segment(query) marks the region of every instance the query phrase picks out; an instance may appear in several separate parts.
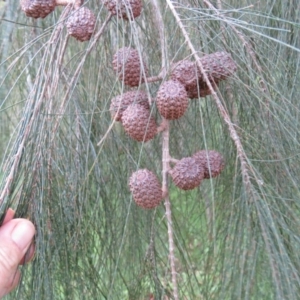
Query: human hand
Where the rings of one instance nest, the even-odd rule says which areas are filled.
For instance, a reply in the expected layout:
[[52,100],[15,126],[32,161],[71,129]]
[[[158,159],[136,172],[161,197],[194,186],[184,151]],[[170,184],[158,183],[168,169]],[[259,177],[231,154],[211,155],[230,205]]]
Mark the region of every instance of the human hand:
[[[18,269],[18,265],[28,262],[33,257],[34,251],[34,247],[32,244],[32,240],[35,233],[35,227],[29,220],[23,219],[13,219],[14,212],[11,208],[7,212],[2,225],[0,228],[0,298],[7,294],[17,286],[20,276],[20,272]],[[28,254],[26,253],[29,248]]]

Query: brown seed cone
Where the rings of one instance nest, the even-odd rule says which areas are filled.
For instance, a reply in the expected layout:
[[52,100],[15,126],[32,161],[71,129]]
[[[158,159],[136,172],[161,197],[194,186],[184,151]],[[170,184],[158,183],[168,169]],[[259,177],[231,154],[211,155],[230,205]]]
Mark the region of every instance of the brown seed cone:
[[131,20],[137,17],[141,14],[142,8],[142,1],[140,0],[104,0],[103,2],[106,7],[111,13],[112,15],[116,15],[120,18],[122,18],[126,20]]
[[177,162],[175,166],[169,173],[172,178],[175,185],[181,189],[186,190],[194,189],[195,187],[199,186],[204,177],[204,170],[202,166],[197,162],[197,160],[192,157],[185,157],[187,158],[183,158],[178,162]]
[[21,9],[25,12],[26,16],[34,18],[44,18],[49,14],[54,11],[54,10],[56,6],[56,1],[54,0],[22,0],[20,1]]
[[162,190],[161,185],[159,181],[154,173],[146,169],[142,169],[134,172],[131,176],[129,180],[129,188],[133,195],[133,198],[137,205],[145,209],[150,209],[154,208],[159,205],[162,199]]
[[139,104],[143,106],[147,109],[150,109],[147,93],[143,91],[129,91],[121,95],[119,95],[115,97],[111,100],[110,110],[112,119],[116,118],[116,121],[121,121],[122,115],[126,108],[130,105],[134,103],[135,103]]
[[[188,96],[191,99],[195,99],[201,97],[205,97],[211,94],[211,92],[207,84],[203,81],[201,81],[199,80],[198,84],[192,85],[187,86],[186,89]],[[211,80],[211,85],[212,85],[214,89],[216,89],[218,85],[218,81],[212,82]]]
[[[187,92],[189,98],[192,99],[202,97],[212,94],[203,78],[203,76],[200,70],[197,66],[197,64],[188,60],[182,60],[175,64],[171,72],[171,79],[180,81],[183,84]],[[220,81],[225,79],[230,76],[236,71],[237,67],[235,63],[232,59],[230,53],[224,52],[218,52],[203,56],[200,60],[207,75],[211,83],[215,89]]]
[[185,88],[192,85],[197,85],[197,83],[199,79],[199,72],[197,71],[197,67],[195,63],[189,60],[182,60],[178,62],[172,67],[172,68],[170,76],[171,80],[178,81],[183,84]]
[[204,178],[206,179],[213,178],[219,175],[224,168],[225,166],[225,162],[223,156],[218,152],[214,150],[203,150],[196,152],[193,156],[202,166],[204,169]]
[[[223,51],[221,52],[217,52],[201,57],[201,62],[203,66],[203,67],[207,74],[209,79],[212,81],[219,82],[220,80],[224,80],[230,76],[237,70],[237,66],[236,64],[231,57],[232,56],[228,53]],[[201,74],[201,70],[198,70],[199,74]]]
[[157,93],[156,102],[157,107],[161,115],[166,119],[170,120],[174,120],[180,118],[185,112],[188,106],[188,98],[187,93],[183,85],[179,81],[169,80],[163,83],[160,87]]
[[137,141],[142,141],[146,142],[154,138],[157,133],[157,126],[154,118],[150,114],[150,110],[139,104],[132,104],[127,107],[123,113],[121,120],[126,133],[133,139]]
[[148,70],[143,60],[141,61],[138,51],[132,48],[125,47],[118,50],[118,52],[114,55],[112,65],[113,63],[113,68],[116,72],[119,79],[124,81],[124,84],[132,87],[137,86],[144,81],[144,76],[143,72],[145,72],[145,76],[148,77]]
[[80,7],[80,8],[74,11],[71,15],[66,23],[68,34],[74,37],[81,42],[90,40],[91,37],[94,31],[96,20],[94,13],[92,11],[85,7]]

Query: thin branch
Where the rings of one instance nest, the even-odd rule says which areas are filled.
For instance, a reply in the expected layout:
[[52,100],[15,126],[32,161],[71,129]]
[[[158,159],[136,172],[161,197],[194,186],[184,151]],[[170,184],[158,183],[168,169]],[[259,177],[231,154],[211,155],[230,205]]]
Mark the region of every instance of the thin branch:
[[[236,101],[235,103],[232,91],[232,88],[228,81],[227,83],[226,81],[225,91],[226,89],[226,94],[228,101],[230,104],[231,111],[232,113],[232,117],[233,123],[237,125],[239,124],[238,111]],[[222,38],[221,38],[224,45],[226,45],[225,32],[225,27],[223,23],[220,24],[220,25],[222,36]],[[221,0],[217,0],[217,6],[219,10],[222,10],[222,4]],[[218,10],[217,12],[218,16],[222,16],[221,15]]]
[[162,76],[158,75],[159,76],[154,76],[146,78],[145,82],[150,83],[160,81],[164,78]]
[[169,121],[165,120],[165,124],[166,128],[161,135],[163,140],[162,145],[163,150],[162,161],[163,168],[162,173],[163,180],[162,181],[162,186],[164,201],[165,208],[166,210],[165,214],[167,219],[168,230],[169,250],[169,256],[171,272],[173,292],[174,299],[177,300],[179,299],[177,281],[177,275],[175,263],[176,258],[175,255],[175,245],[173,235],[173,225],[171,211],[171,205],[169,197],[168,188],[168,172],[170,169],[169,141]]
[[[241,41],[247,52],[251,58],[254,64],[254,66],[256,70],[261,76],[261,78],[259,82],[260,84],[260,88],[263,94],[267,93],[270,97],[270,94],[268,90],[267,85],[262,75],[262,69],[256,58],[256,54],[251,43],[248,42],[242,32],[239,31],[235,26],[230,23],[227,23],[230,27],[236,34]],[[218,9],[217,9],[207,0],[203,0],[204,3],[217,14],[220,19],[224,19],[223,15],[219,13]],[[269,101],[267,97],[266,99],[266,106],[268,109],[269,105]],[[221,4],[220,0],[218,2],[219,9],[220,7],[221,9]],[[222,32],[224,27],[225,26],[222,26]]]
[[[175,245],[173,235],[173,227],[171,211],[171,205],[169,197],[168,186],[168,172],[170,168],[169,140],[169,135],[170,131],[169,126],[169,121],[164,119],[162,123],[165,129],[162,133],[162,186],[164,201],[166,212],[165,214],[167,219],[168,231],[169,252],[169,256],[171,272],[172,283],[173,291],[173,296],[175,300],[179,300],[177,281],[177,275],[175,263],[176,258],[175,255]],[[167,58],[167,50],[165,38],[164,24],[157,0],[151,0],[154,10],[154,16],[157,26],[159,33],[161,46],[162,64],[162,74],[166,70],[168,61]]]
[[[70,93],[72,88],[77,80],[81,70],[86,58],[90,53],[102,35],[107,25],[112,17],[112,15],[110,12],[99,30],[95,35],[94,38],[87,49],[84,56],[81,61],[78,65],[76,70],[68,87],[64,97],[57,115],[61,116],[57,118],[57,122],[54,126],[53,133],[57,131],[60,121],[63,116],[64,108],[65,110],[65,105]],[[55,134],[53,134],[54,138]],[[99,141],[98,146],[100,143]]]

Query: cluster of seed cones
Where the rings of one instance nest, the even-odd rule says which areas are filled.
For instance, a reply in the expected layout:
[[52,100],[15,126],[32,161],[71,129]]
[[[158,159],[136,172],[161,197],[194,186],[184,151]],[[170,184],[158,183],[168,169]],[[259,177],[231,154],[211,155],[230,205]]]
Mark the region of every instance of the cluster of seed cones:
[[117,17],[122,18],[126,20],[132,20],[139,16],[141,14],[142,8],[142,1],[140,0],[102,0],[103,3],[110,12],[112,15],[116,15]]
[[[210,83],[210,87],[197,64],[188,60],[182,60],[172,66],[169,80],[162,83],[156,95],[155,103],[160,115],[166,120],[176,120],[183,116],[189,106],[189,99],[204,97],[210,94],[218,86],[219,82],[232,75],[236,70],[236,65],[229,54],[225,52],[217,52],[202,57],[200,63]],[[151,113],[150,106],[151,99],[146,92],[139,89],[129,91],[113,98],[110,107],[111,114],[113,119],[122,123],[125,131],[132,139],[141,142],[146,142],[154,138],[160,129]],[[73,5],[73,10],[66,22],[67,33],[80,41],[89,41],[95,30],[96,18],[93,12],[86,7],[82,7],[83,0],[20,0],[21,8],[29,18],[44,18],[54,11],[58,5]],[[221,154],[215,151],[199,151],[191,157],[181,158],[169,172],[176,186],[184,190],[192,189],[200,185],[203,179],[217,177],[224,167],[224,160]],[[119,79],[128,87],[138,87],[148,79],[148,68],[140,52],[133,48],[123,47],[115,54],[113,60],[113,67]],[[162,199],[162,190],[158,179],[151,171],[144,169],[133,173],[129,181],[130,189],[137,204],[144,208],[152,208],[157,206]],[[126,20],[133,20],[141,14],[142,8],[142,0],[101,0],[110,14]]]
[[[155,104],[161,116],[168,120],[176,120],[183,116],[187,110],[189,103],[189,99],[204,97],[211,94],[212,90],[209,87],[196,63],[188,60],[182,60],[174,65],[171,69],[170,75],[170,79],[161,84],[156,95]],[[112,99],[110,109],[113,118],[123,124],[125,131],[130,137],[138,141],[148,141],[155,137],[156,133],[159,131],[154,119],[151,115],[148,100],[146,93],[139,91],[131,91]],[[147,81],[148,72],[148,68],[141,54],[138,50],[129,47],[125,47],[118,50],[114,55],[112,64],[118,78],[127,86],[132,88],[139,87],[143,82]],[[228,52],[217,52],[202,57],[200,61],[211,85],[215,89],[220,81],[224,80],[233,74],[236,70],[236,65]]]
[[184,60],[180,61],[173,66],[171,70],[170,79],[162,84],[159,89],[156,98],[156,104],[160,113],[165,119],[172,120],[180,118],[186,112],[188,105],[188,99],[192,99],[201,97],[205,97],[211,94],[212,90],[215,90],[220,81],[224,80],[233,74],[237,68],[229,53],[222,51],[224,52],[217,52],[204,56],[199,60],[213,89],[209,87],[200,69],[196,63],[189,60]]
[[[218,83],[232,75],[236,70],[236,65],[229,54],[225,52],[217,52],[202,57],[200,62],[212,87],[207,84],[197,64],[188,60],[183,60],[173,65],[170,72],[170,78],[161,84],[156,95],[155,104],[161,116],[168,120],[176,120],[183,116],[189,106],[189,99],[204,97],[210,94],[217,87]],[[110,111],[113,119],[122,123],[125,132],[133,139],[140,142],[146,142],[154,138],[160,129],[151,113],[150,103],[151,99],[144,90],[138,89],[129,91],[115,97],[111,100]],[[181,189],[190,190],[200,185],[203,179],[213,178],[219,175],[225,166],[223,156],[215,150],[207,151],[203,150],[196,153],[191,157],[181,158],[169,172],[174,184]],[[141,84],[147,81],[148,73],[148,68],[141,54],[138,50],[129,47],[125,47],[118,50],[114,55],[112,64],[118,78],[127,86],[131,88],[140,88]],[[156,207],[163,198],[161,186],[155,174],[144,168],[133,173],[129,181],[129,187],[138,206],[148,209]]]
[[[200,69],[196,63],[189,60],[182,60],[173,65],[171,73],[171,79],[179,81],[185,88],[188,94],[188,98],[192,99],[201,97],[205,97],[211,94],[211,91],[206,82]],[[218,86],[219,82],[226,79],[231,76],[235,72],[237,67],[235,63],[232,59],[229,53],[223,51],[217,52],[204,56],[199,60],[211,84],[214,89]]]
[[181,189],[186,190],[190,190],[200,185],[203,179],[208,179],[217,177],[225,167],[225,162],[223,156],[218,152],[214,150],[202,150],[197,152],[191,157],[187,157],[183,158],[177,162],[174,168],[169,171],[175,185]]
[[[218,152],[214,150],[202,150],[197,152],[191,157],[186,157],[179,160],[169,172],[174,183],[177,187],[183,190],[190,190],[197,187],[201,184],[202,180],[216,177],[221,173],[225,166],[225,162],[223,156]],[[129,188],[137,205],[145,209],[152,209],[159,205],[163,197],[161,184],[155,174],[149,170],[145,169],[140,169],[133,173],[132,174],[129,180]]]
[[[21,9],[22,9],[28,17],[36,18],[44,18],[54,11],[56,7],[60,5],[65,6],[69,4],[74,6],[74,8],[66,23],[67,33],[82,42],[90,40],[91,37],[95,29],[96,18],[93,12],[86,7],[81,7],[83,1],[81,0],[20,0]],[[142,8],[142,0],[102,0],[103,4],[111,14],[126,20],[132,20],[140,15]]]
[[121,122],[126,133],[133,139],[140,142],[146,142],[154,138],[158,131],[155,119],[151,115],[150,107],[147,93],[143,91],[133,90],[114,97],[111,101],[110,109],[112,117],[115,121],[119,121]]

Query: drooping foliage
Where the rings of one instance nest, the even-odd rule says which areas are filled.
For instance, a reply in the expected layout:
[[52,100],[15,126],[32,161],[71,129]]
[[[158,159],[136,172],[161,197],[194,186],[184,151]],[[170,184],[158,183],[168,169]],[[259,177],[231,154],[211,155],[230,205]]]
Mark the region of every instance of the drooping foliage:
[[[300,284],[300,151],[300,84],[300,4],[298,0],[228,1],[187,0],[183,1],[143,1],[142,13],[133,20],[110,15],[103,1],[88,1],[83,4],[94,12],[96,20],[95,29],[90,41],[80,42],[68,35],[65,24],[73,12],[71,6],[59,7],[44,19],[29,19],[19,8],[19,1],[11,0],[0,6],[1,21],[0,110],[0,212],[2,216],[9,206],[16,210],[16,216],[31,219],[36,226],[36,254],[32,263],[22,267],[22,277],[19,287],[6,299],[174,299],[174,287],[169,261],[168,224],[163,203],[153,210],[144,210],[135,204],[128,185],[130,175],[138,169],[149,169],[162,181],[163,158],[161,132],[145,143],[132,140],[110,113],[111,99],[131,90],[120,79],[113,66],[114,55],[120,48],[133,47],[145,62],[139,86],[152,100],[150,110],[159,127],[161,118],[154,102],[161,83],[168,81],[173,64],[187,58],[197,64],[197,59],[209,54],[224,51],[230,54],[237,67],[233,75],[214,86],[216,93],[190,100],[186,111],[180,119],[170,121],[169,148],[171,157],[178,160],[205,149],[218,151],[224,157],[225,167],[218,177],[201,181],[200,187],[187,191],[179,190],[170,179],[168,183],[173,223],[174,251],[179,299],[298,299]],[[146,76],[159,79],[144,83]],[[158,20],[158,15],[163,21],[163,35]]]

